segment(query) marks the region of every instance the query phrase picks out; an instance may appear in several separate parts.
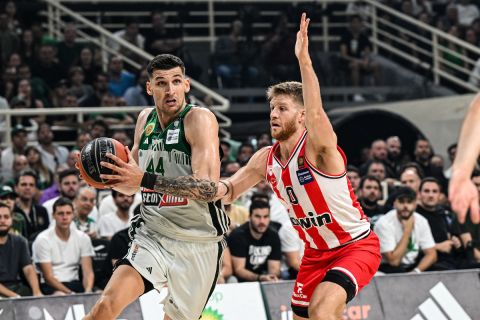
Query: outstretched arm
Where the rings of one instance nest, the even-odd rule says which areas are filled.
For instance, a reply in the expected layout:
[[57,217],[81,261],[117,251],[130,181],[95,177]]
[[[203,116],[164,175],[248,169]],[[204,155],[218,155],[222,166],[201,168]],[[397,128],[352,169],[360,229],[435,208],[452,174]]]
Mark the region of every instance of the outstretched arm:
[[295,48],[295,54],[298,60],[302,79],[304,106],[305,104],[305,124],[309,134],[307,139],[306,152],[307,158],[315,163],[318,168],[323,171],[334,174],[343,172],[345,168],[342,157],[337,150],[337,137],[326,113],[323,108],[320,91],[320,87],[318,79],[313,68],[311,59],[308,50],[308,28],[310,20],[306,18],[306,14],[304,12],[301,17],[300,28],[297,34],[297,38]]
[[270,147],[265,147],[256,152],[245,166],[239,170],[231,177],[225,180],[222,180],[219,184],[216,199],[222,199],[225,204],[231,203],[232,202],[245,192],[265,178],[265,171],[266,163]]
[[462,224],[465,220],[467,210],[470,209],[471,219],[473,223],[480,223],[479,202],[478,192],[470,177],[480,153],[480,95],[477,95],[472,102],[469,110],[465,118],[460,134],[457,151],[452,170],[452,175],[449,186],[449,199],[451,203],[453,211],[457,214],[458,218]]
[[220,171],[218,130],[218,124],[213,113],[206,109],[200,108],[195,108],[187,114],[184,121],[186,138],[191,147],[192,157],[192,175],[173,177],[165,177],[161,175],[150,173],[146,173],[138,166],[133,154],[128,149],[126,149],[129,158],[127,163],[112,154],[107,154],[116,164],[116,165],[105,162],[101,162],[102,166],[112,169],[115,174],[109,175],[101,175],[102,179],[107,179],[116,182],[111,184],[112,189],[138,190],[140,186],[148,188],[160,193],[202,201],[209,202],[214,200],[216,194]]

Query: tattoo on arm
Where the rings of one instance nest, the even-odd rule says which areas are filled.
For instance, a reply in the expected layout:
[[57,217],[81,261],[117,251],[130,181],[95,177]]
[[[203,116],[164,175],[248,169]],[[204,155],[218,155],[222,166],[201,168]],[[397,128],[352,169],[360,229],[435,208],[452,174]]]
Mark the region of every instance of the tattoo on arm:
[[156,178],[154,187],[154,191],[161,193],[165,193],[173,196],[184,197],[195,200],[209,202],[214,200],[217,190],[217,184],[209,180],[196,178],[192,176],[181,176],[172,178],[156,175]]

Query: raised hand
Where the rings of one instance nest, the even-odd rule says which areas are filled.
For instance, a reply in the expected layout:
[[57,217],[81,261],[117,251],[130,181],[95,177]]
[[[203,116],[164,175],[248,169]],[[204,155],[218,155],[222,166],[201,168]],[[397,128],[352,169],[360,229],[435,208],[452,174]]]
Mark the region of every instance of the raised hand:
[[306,61],[310,60],[310,58],[308,50],[308,28],[310,20],[309,18],[306,18],[306,13],[302,13],[300,24],[300,28],[298,32],[297,33],[297,37],[295,47],[295,54],[298,60],[301,61]]

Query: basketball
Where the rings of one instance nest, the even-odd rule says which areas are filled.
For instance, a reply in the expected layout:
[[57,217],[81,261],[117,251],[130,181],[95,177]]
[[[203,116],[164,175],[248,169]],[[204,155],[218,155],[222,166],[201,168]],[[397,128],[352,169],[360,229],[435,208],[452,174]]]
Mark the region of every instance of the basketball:
[[106,153],[111,153],[128,163],[128,157],[123,144],[114,139],[106,137],[101,137],[93,140],[86,144],[81,151],[80,158],[78,165],[80,173],[87,184],[98,189],[105,189],[110,181],[100,178],[100,174],[115,174],[111,169],[101,166],[99,162],[103,161],[115,164],[110,158],[106,157]]

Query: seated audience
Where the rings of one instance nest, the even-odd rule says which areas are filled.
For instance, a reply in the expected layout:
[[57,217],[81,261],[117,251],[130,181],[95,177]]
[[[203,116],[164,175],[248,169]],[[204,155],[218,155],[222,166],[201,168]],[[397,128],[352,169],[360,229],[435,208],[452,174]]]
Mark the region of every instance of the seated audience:
[[[34,295],[38,296],[42,295],[40,289],[36,272],[31,259],[28,247],[28,243],[26,239],[21,236],[15,235],[9,232],[12,227],[13,221],[11,208],[0,202],[0,298],[8,298]],[[22,272],[30,286],[26,286],[20,278]]]
[[[33,258],[41,273],[42,289],[43,293],[49,295],[51,294],[60,295],[84,292],[92,292],[94,280],[94,275],[92,267],[92,258],[95,254],[89,237],[84,233],[70,226],[74,217],[74,210],[72,202],[67,198],[60,198],[53,204],[53,218],[55,222],[55,226],[46,230],[39,234],[33,245]],[[82,282],[79,274],[80,266],[82,271]]]
[[116,206],[116,210],[108,213],[100,217],[98,225],[98,233],[99,237],[104,238],[110,240],[115,233],[130,226],[130,216],[129,211],[133,203],[134,196],[126,195],[116,191],[112,189],[112,195],[114,202]]
[[277,281],[280,276],[280,271],[281,249],[280,239],[277,232],[269,228],[270,220],[270,209],[268,204],[264,201],[254,201],[250,207],[250,220],[233,231],[228,238],[228,245],[231,251],[233,266],[233,271],[239,282],[252,281]]
[[[378,235],[380,242],[380,250],[382,254],[382,261],[379,270],[386,273],[407,272],[415,272],[420,273],[430,268],[437,261],[437,254],[435,248],[435,243],[427,220],[422,216],[415,212],[416,206],[416,194],[414,190],[408,187],[401,187],[396,192],[396,197],[394,201],[394,209],[379,218],[374,228],[375,233]],[[420,250],[423,254],[422,258],[420,255]]]

